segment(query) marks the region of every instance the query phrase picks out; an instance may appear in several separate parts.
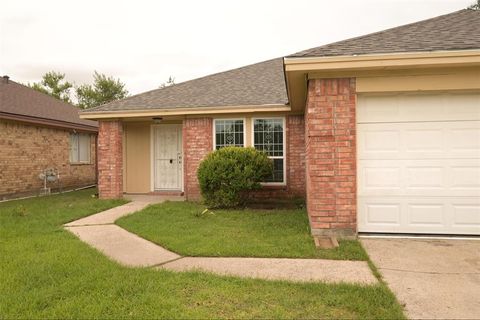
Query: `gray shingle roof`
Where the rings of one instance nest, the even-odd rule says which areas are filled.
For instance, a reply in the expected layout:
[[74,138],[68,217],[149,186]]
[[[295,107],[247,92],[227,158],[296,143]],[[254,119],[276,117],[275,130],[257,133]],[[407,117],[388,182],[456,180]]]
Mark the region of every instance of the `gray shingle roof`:
[[[106,112],[132,110],[201,107],[219,107],[257,105],[279,104],[283,105],[288,103],[282,58],[278,58],[180,83],[172,86],[143,93],[87,110],[86,112]],[[480,11],[465,9],[438,17],[346,40],[307,50],[288,56],[288,58],[334,56],[391,53],[480,49]]]
[[459,11],[418,22],[346,40],[302,51],[289,56],[289,58],[298,57],[311,57],[334,56],[391,53],[459,50],[474,49],[480,49],[480,11],[476,10],[464,9]]
[[125,110],[154,109],[198,107],[215,107],[278,104],[284,105],[288,103],[284,75],[283,58],[278,58],[235,69],[188,81],[164,88],[154,90],[109,103],[87,111],[92,111],[96,112],[103,111],[107,112]]
[[35,118],[39,120],[53,120],[66,127],[75,127],[75,125],[88,126],[95,130],[98,126],[97,121],[85,120],[79,118],[79,109],[72,105],[23,85],[4,78],[0,78],[0,114],[11,115],[16,115],[26,117]]

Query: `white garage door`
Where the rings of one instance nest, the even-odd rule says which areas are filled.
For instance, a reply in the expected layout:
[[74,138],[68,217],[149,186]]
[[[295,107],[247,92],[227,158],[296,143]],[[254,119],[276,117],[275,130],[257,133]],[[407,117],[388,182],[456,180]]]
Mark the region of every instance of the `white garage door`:
[[358,228],[360,232],[441,234],[480,234],[480,94],[430,94],[375,96],[359,96],[357,116],[358,148]]

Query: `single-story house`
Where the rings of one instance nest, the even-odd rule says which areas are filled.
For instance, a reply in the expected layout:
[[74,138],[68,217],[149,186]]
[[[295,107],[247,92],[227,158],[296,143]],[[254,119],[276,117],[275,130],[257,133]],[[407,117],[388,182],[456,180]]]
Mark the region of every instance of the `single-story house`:
[[102,198],[120,198],[125,193],[183,192],[188,200],[199,200],[200,194],[196,173],[199,163],[208,153],[225,145],[250,146],[266,151],[274,162],[274,172],[255,196],[272,198],[305,196],[312,235],[354,238],[358,232],[416,234],[480,234],[480,11],[466,9],[423,21],[302,51],[283,58],[274,59],[136,95],[83,112],[81,118],[99,120],[99,191]]
[[[53,191],[77,188],[96,184],[96,139],[99,124],[95,121],[80,119],[78,113],[78,108],[62,101],[13,81],[7,76],[3,76],[0,80],[0,200],[38,194],[47,190]],[[48,177],[45,190],[45,175]]]

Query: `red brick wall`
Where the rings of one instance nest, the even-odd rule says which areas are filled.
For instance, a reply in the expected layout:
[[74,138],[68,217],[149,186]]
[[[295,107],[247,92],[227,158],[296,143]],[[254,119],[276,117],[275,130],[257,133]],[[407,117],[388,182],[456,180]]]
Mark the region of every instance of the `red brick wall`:
[[289,194],[294,196],[305,197],[306,190],[305,169],[305,124],[303,115],[297,115],[295,116],[289,116],[286,118],[287,124],[287,169],[287,181]]
[[[305,197],[305,131],[304,118],[302,115],[286,116],[286,168],[287,186],[269,186],[265,187],[261,190],[256,191],[251,196],[255,198],[262,199],[301,197]],[[197,170],[200,162],[209,152],[213,151],[213,120],[210,118],[199,118],[197,119],[185,119],[183,126],[184,172],[185,194],[188,200],[199,200],[201,196],[197,178]]]
[[356,124],[355,114],[356,104],[355,79],[346,78],[344,79],[321,79],[309,81],[306,111],[305,115],[306,135],[307,209],[313,234],[346,237],[354,236],[356,232]]
[[37,177],[42,171],[48,168],[56,168],[60,174],[60,182],[47,183],[47,187],[55,191],[59,189],[69,189],[96,184],[96,170],[95,133],[91,138],[91,162],[87,164],[71,164],[69,160],[70,140],[71,130],[40,126],[16,121],[0,120],[0,199],[13,198],[21,196],[36,195],[43,186],[43,181]]
[[123,125],[121,121],[115,120],[117,121],[100,121],[99,124],[98,147],[98,180],[99,196],[104,199],[113,198],[121,198],[123,195],[123,164],[122,143]]
[[213,137],[212,126],[213,120],[210,118],[194,118],[192,119],[185,119],[183,122],[183,141],[184,163],[184,189],[187,200],[199,200],[201,197],[197,176],[197,170],[200,163],[207,154],[213,150]]

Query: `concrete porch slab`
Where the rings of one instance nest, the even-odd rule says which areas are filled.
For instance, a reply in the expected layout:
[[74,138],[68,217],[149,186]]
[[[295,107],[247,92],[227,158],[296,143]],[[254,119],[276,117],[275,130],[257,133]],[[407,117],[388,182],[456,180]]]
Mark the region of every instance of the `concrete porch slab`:
[[124,194],[124,198],[133,202],[146,202],[150,204],[156,203],[160,203],[166,201],[185,201],[185,196],[169,195],[145,194]]

